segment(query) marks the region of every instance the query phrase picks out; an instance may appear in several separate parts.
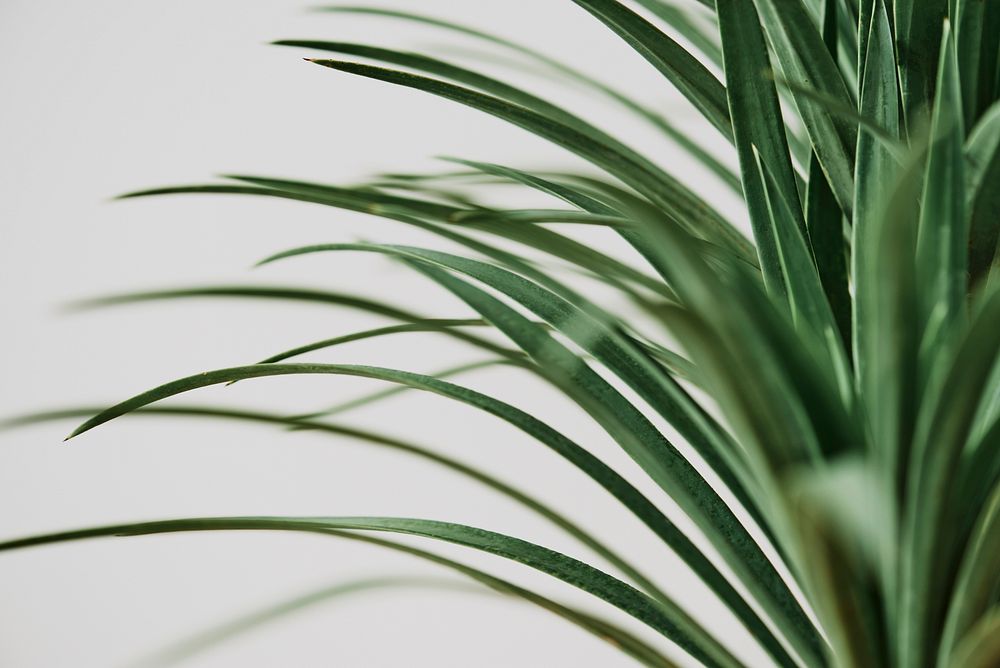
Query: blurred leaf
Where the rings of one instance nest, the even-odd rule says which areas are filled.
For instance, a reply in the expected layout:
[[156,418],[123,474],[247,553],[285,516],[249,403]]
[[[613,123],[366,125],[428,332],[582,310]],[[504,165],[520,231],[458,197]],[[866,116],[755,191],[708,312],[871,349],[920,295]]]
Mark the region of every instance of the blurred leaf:
[[975,284],[987,273],[997,254],[998,239],[1000,235],[1000,184],[1000,102],[996,102],[973,129],[965,144],[966,205],[969,217],[969,243],[970,253],[969,262],[970,282]]
[[894,0],[893,7],[896,49],[898,55],[901,97],[908,125],[911,132],[915,129],[919,116],[928,112],[935,97],[935,84],[939,67],[940,48],[942,43],[942,28],[948,12],[949,0]]
[[932,114],[931,143],[928,152],[917,244],[917,263],[921,270],[918,279],[919,303],[923,338],[921,342],[921,386],[927,382],[937,360],[949,350],[953,331],[960,328],[966,317],[965,299],[968,282],[968,254],[969,232],[965,209],[965,190],[963,146],[965,139],[961,109],[961,93],[957,57],[950,27],[946,25],[942,37],[940,69],[936,88],[937,94]]

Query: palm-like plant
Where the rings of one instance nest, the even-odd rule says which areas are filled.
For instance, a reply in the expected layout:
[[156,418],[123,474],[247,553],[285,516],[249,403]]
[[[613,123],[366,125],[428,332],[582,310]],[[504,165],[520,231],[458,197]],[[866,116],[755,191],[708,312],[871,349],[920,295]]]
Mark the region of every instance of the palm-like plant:
[[[200,387],[274,375],[331,374],[365,377],[444,396],[503,419],[562,456],[620,502],[686,563],[779,666],[1000,666],[1000,293],[993,268],[1000,217],[1000,3],[971,0],[705,0],[682,9],[664,0],[573,0],[655,66],[736,150],[738,176],[657,112],[587,75],[530,48],[455,23],[398,11],[340,7],[333,10],[429,25],[520,53],[538,68],[589,88],[665,134],[744,197],[754,242],[670,172],[576,114],[497,79],[424,55],[352,43],[292,40],[277,43],[372,61],[309,59],[317,65],[438,95],[505,120],[587,159],[598,173],[538,172],[464,159],[442,174],[389,174],[361,186],[346,187],[237,175],[225,183],[149,190],[126,197],[184,193],[233,193],[296,200],[372,214],[418,228],[469,251],[462,255],[425,248],[367,243],[334,243],[285,251],[265,263],[318,252],[358,251],[388,255],[462,300],[478,315],[473,319],[432,319],[387,304],[346,294],[257,288],[213,288],[119,296],[113,302],[213,294],[317,301],[383,315],[395,324],[312,343],[248,366],[211,371],[163,385],[90,417],[74,435],[131,412],[239,419],[344,435],[407,451],[477,480],[525,505],[580,541],[615,575],[538,545],[482,529],[427,520],[374,517],[269,517],[201,518],[102,527],[6,542],[0,550],[100,536],[234,529],[317,532],[382,545],[446,566],[495,589],[542,606],[615,644],[645,666],[675,665],[661,649],[610,623],[451,559],[377,535],[397,532],[450,542],[519,561],[603,599],[655,630],[700,665],[744,666],[717,634],[688,615],[692,601],[675,601],[612,546],[542,502],[473,466],[395,438],[331,423],[324,412],[293,417],[205,407],[153,406],[156,402]],[[710,558],[631,482],[537,416],[439,377],[370,366],[289,362],[293,357],[352,341],[407,332],[437,332],[488,351],[492,360],[540,377],[581,407],[683,510],[718,555]],[[543,253],[614,289],[643,314],[629,318],[522,252],[518,245]],[[560,208],[516,209],[477,204],[474,193],[496,184],[516,185],[562,201]],[[551,222],[608,227],[635,251],[617,258],[547,226]],[[699,458],[691,462],[653,422],[667,421]],[[67,411],[29,417],[27,421],[79,414]]]

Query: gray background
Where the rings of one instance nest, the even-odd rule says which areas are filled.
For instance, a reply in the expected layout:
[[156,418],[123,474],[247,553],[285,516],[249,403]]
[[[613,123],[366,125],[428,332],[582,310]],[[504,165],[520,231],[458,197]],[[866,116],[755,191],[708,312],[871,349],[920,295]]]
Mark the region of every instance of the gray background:
[[[205,284],[260,283],[315,286],[379,296],[442,317],[465,316],[468,311],[405,269],[378,257],[346,254],[314,256],[250,272],[253,262],[274,251],[309,243],[364,239],[443,246],[391,222],[304,204],[228,197],[178,197],[109,204],[108,198],[129,189],[208,180],[215,173],[238,172],[348,183],[380,169],[437,169],[432,156],[444,154],[525,166],[576,166],[572,157],[490,117],[426,96],[302,63],[299,50],[264,46],[274,38],[333,38],[417,49],[474,44],[394,22],[307,13],[299,2],[3,0],[0,6],[0,303],[3,307],[0,412],[7,415],[51,407],[107,404],[184,374],[252,362],[284,348],[382,323],[372,316],[315,306],[257,302],[194,301],[162,303],[67,315],[58,309],[73,299],[145,288]],[[119,521],[205,515],[397,515],[443,519],[494,528],[589,559],[578,545],[504,499],[420,461],[351,441],[240,424],[136,418],[118,421],[64,445],[71,421],[0,434],[0,534],[4,537]],[[381,574],[451,577],[439,569],[370,547],[310,536],[226,533],[92,541],[0,555],[0,666],[122,666],[177,638],[266,605],[338,582]],[[191,666],[628,666],[621,654],[546,612],[490,595],[420,589],[389,589],[307,610],[195,658]],[[749,643],[680,563],[599,490],[555,456],[503,423],[447,401],[411,393],[344,419],[411,439],[477,463],[543,498],[620,546],[738,647]],[[717,139],[651,68],[569,0],[398,0],[397,7],[453,17],[538,46],[629,89],[717,148]],[[674,506],[637,475],[636,467],[567,400],[512,371],[487,370],[461,380],[540,415],[630,476],[669,511]],[[740,216],[738,204],[668,142],[589,96],[526,73],[485,66],[535,90],[541,90],[641,147],[730,214]],[[283,378],[203,390],[185,400],[293,411],[316,409],[379,387],[357,379]],[[482,356],[438,337],[412,334],[329,351],[313,358],[432,371]],[[445,546],[427,545],[622,622],[627,618],[524,568]],[[612,238],[597,232],[582,236],[613,250]]]

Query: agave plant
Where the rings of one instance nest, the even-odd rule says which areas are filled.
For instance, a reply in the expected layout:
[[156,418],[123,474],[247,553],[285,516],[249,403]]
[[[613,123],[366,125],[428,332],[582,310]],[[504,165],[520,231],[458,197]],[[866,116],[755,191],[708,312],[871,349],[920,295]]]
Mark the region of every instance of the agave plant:
[[[556,144],[589,162],[593,171],[542,171],[462,159],[433,174],[386,174],[354,187],[235,175],[221,183],[151,189],[124,197],[217,192],[287,199],[371,214],[419,229],[467,252],[374,243],[332,243],[288,250],[266,259],[265,264],[317,253],[366,252],[389,256],[467,304],[475,317],[444,320],[350,294],[258,288],[212,288],[126,295],[112,302],[208,295],[313,301],[375,313],[391,324],[303,345],[247,366],[214,370],[170,382],[88,417],[73,436],[132,412],[237,419],[352,437],[408,452],[478,481],[538,514],[581,543],[580,559],[486,529],[424,519],[381,517],[242,517],[182,519],[91,528],[5,542],[0,551],[94,537],[213,530],[273,530],[317,533],[384,546],[453,569],[484,585],[543,607],[611,643],[643,665],[749,666],[724,633],[691,616],[701,601],[675,600],[656,583],[667,574],[643,572],[593,530],[471,464],[389,436],[334,423],[331,410],[296,416],[156,403],[205,386],[280,375],[323,374],[355,376],[436,394],[494,415],[561,456],[624,506],[685,563],[778,666],[990,667],[1000,665],[1000,295],[995,269],[1000,213],[1000,3],[971,0],[693,0],[686,5],[665,0],[572,0],[649,62],[736,152],[738,174],[704,146],[719,137],[682,132],[656,109],[539,50],[451,21],[387,9],[339,6],[328,11],[368,15],[462,35],[530,62],[533,68],[582,86],[659,131],[744,199],[753,239],[666,168],[566,108],[474,69],[417,53],[344,42],[285,40],[276,44],[312,51],[314,65],[427,93],[485,112]],[[346,342],[411,332],[432,332],[486,350],[491,360],[543,379],[577,405],[684,511],[692,528],[679,528],[638,486],[539,416],[444,378],[460,368],[435,376],[381,367],[289,361]],[[383,536],[402,533],[451,543],[517,561],[589,593],[659,633],[663,644],[466,564]],[[483,190],[512,185],[551,198],[550,208],[525,209],[482,204]],[[570,225],[598,226],[627,242],[629,254],[608,253],[563,230]],[[616,299],[594,299],[583,280],[613,289]],[[80,414],[73,410],[27,417],[28,422]],[[556,270],[569,264],[582,279]]]

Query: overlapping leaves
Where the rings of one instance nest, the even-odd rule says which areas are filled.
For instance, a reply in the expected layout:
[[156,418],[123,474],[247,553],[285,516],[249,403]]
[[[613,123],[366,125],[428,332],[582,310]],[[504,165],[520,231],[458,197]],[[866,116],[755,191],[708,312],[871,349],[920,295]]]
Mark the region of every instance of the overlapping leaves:
[[[303,300],[367,311],[391,321],[370,331],[319,336],[253,365],[212,371],[168,383],[91,416],[74,435],[131,412],[253,420],[359,438],[430,459],[522,503],[577,539],[621,577],[514,537],[426,520],[382,518],[209,518],[116,526],[10,541],[0,550],[98,536],[227,529],[304,531],[368,540],[434,561],[491,587],[533,602],[607,639],[644,665],[672,665],[663,653],[615,626],[457,562],[365,534],[389,531],[451,542],[512,559],[593,594],[656,630],[690,658],[708,667],[745,665],[721,629],[704,627],[689,614],[698,602],[673,600],[661,585],[674,574],[642,572],[590,528],[481,469],[412,444],[334,424],[329,417],[384,394],[298,416],[261,415],[235,409],[159,408],[155,402],[208,385],[277,375],[330,374],[366,377],[444,396],[507,421],[581,470],[639,519],[709,587],[777,666],[997,666],[1000,610],[1000,397],[1000,294],[993,270],[1000,231],[1000,8],[974,0],[723,0],[699,2],[573,0],[642,58],[732,146],[738,177],[693,134],[683,134],[654,107],[532,46],[444,19],[372,7],[328,7],[329,17],[403,21],[469,38],[585,88],[661,132],[728,185],[740,186],[752,229],[752,242],[677,173],[556,101],[476,69],[396,48],[329,40],[282,40],[277,44],[350,59],[310,59],[323,67],[442,97],[504,120],[577,155],[594,171],[543,172],[462,157],[448,160],[453,170],[438,174],[386,174],[354,187],[240,175],[219,183],[153,189],[128,196],[201,193],[281,198],[364,213],[417,228],[461,250],[341,241],[282,252],[268,261],[310,253],[371,251],[396,259],[465,302],[473,317],[432,317],[359,296],[277,286],[211,287],[112,297],[110,303],[167,298],[234,297]],[[434,331],[490,354],[476,365],[506,364],[541,378],[571,399],[683,510],[714,550],[708,555],[631,482],[534,414],[445,380],[467,366],[432,376],[376,367],[289,361],[348,341]],[[514,186],[552,197],[551,208],[520,209],[479,204],[481,189]],[[572,225],[596,226],[628,243],[628,256],[589,246],[573,236]],[[584,281],[598,280],[641,309],[641,318],[623,317],[621,305],[589,297]],[[666,420],[698,457],[689,459],[655,422]],[[553,269],[570,266],[584,283]]]

